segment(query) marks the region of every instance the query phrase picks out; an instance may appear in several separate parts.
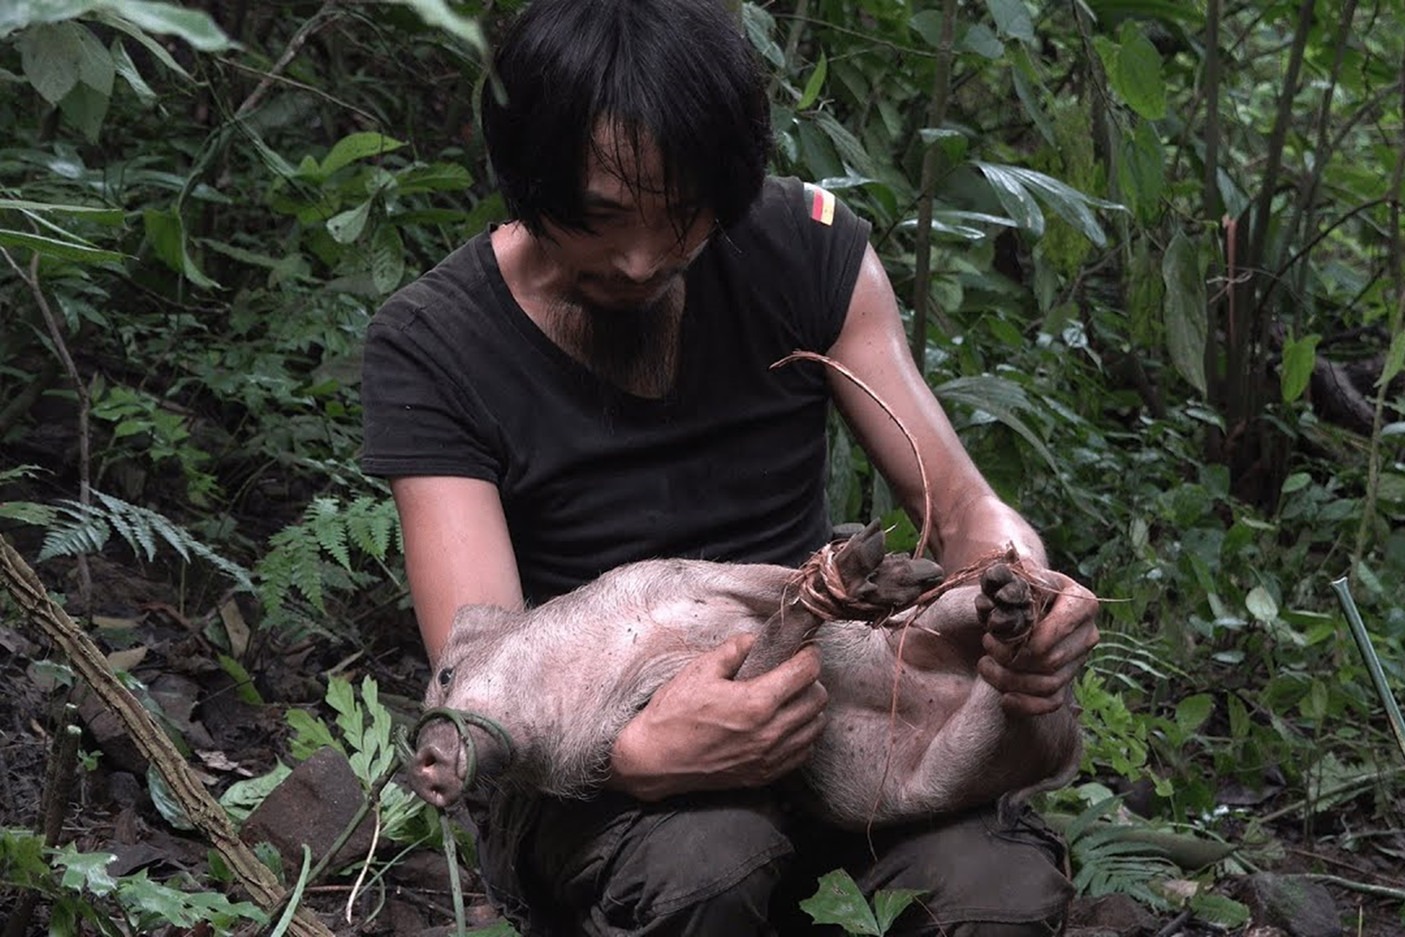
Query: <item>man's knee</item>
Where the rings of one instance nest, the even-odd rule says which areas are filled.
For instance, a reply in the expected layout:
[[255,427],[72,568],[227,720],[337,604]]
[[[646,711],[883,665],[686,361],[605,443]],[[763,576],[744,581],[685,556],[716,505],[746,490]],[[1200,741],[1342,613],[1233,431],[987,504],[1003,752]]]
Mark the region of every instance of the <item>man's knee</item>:
[[605,806],[597,802],[577,808],[576,825],[588,817],[593,821],[576,826],[568,815],[543,816],[529,860],[530,874],[539,884],[539,897],[554,907],[541,909],[558,921],[575,921],[574,931],[603,934],[663,934],[768,933],[767,916],[772,893],[795,848],[783,830],[783,816],[768,795],[733,793],[729,796],[694,797],[655,805],[628,804],[616,813],[594,817]]
[[1002,827],[993,811],[976,811],[932,827],[906,832],[894,831],[893,840],[859,882],[867,894],[882,888],[913,888],[922,894],[900,918],[893,934],[937,934],[967,937],[1047,937],[1060,932],[1073,889],[1066,874],[1062,842],[1031,812],[1009,827]]
[[704,799],[670,809],[647,812],[621,840],[604,874],[598,908],[615,925],[646,933],[758,933],[764,931],[770,897],[793,847],[781,828],[779,813],[768,800],[746,798],[740,801]]

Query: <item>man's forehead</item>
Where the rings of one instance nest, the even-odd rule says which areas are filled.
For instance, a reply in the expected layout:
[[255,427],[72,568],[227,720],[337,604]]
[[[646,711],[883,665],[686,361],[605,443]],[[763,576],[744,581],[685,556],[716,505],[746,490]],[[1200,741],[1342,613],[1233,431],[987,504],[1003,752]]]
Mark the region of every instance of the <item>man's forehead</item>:
[[639,194],[664,195],[666,189],[662,153],[648,131],[636,130],[612,121],[601,121],[597,126],[586,154],[585,189],[583,194],[586,201],[604,205],[608,203],[616,206],[633,204]]

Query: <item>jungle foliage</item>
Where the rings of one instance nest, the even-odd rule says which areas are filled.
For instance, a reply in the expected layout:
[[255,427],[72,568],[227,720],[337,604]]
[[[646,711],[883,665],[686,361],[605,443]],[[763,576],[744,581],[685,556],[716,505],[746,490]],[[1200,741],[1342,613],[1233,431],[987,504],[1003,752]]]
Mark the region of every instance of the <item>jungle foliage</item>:
[[[1042,5],[1016,0],[779,0],[736,5],[742,25],[771,71],[777,171],[821,182],[867,218],[910,325],[913,350],[988,477],[1044,533],[1054,559],[1105,598],[1104,641],[1078,688],[1089,731],[1084,784],[1061,796],[1088,834],[1139,781],[1154,791],[1140,808],[1163,826],[1233,837],[1253,848],[1200,872],[1205,883],[1273,848],[1270,820],[1285,815],[1326,836],[1344,803],[1388,826],[1401,825],[1401,760],[1329,582],[1348,575],[1396,694],[1405,686],[1405,464],[1402,460],[1405,287],[1401,213],[1405,144],[1405,11],[1402,0],[1195,1],[1088,0]],[[120,3],[109,0],[15,0],[0,15],[0,482],[43,494],[0,504],[2,522],[43,537],[42,557],[106,554],[180,576],[187,608],[208,610],[229,587],[256,594],[262,614],[243,666],[300,634],[353,643],[361,612],[405,601],[393,510],[383,485],[358,472],[357,346],[379,302],[503,214],[474,122],[486,48],[520,2]],[[836,425],[830,491],[836,520],[897,516],[885,487]],[[1166,870],[1094,837],[1084,841],[1080,886],[1172,902],[1145,882]],[[89,603],[80,577],[70,605]]]

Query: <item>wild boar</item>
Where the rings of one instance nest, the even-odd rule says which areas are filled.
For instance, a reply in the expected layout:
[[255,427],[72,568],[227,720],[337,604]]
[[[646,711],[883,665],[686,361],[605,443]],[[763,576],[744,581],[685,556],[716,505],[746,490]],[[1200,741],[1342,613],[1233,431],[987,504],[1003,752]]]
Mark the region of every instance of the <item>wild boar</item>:
[[[531,610],[516,612],[472,605],[461,609],[424,701],[427,709],[444,707],[485,716],[505,730],[512,748],[477,723],[464,726],[476,754],[476,782],[517,785],[560,796],[588,796],[603,780],[615,738],[655,691],[698,655],[744,630],[759,636],[736,679],[746,679],[774,667],[811,639],[821,646],[824,685],[829,693],[826,725],[803,772],[813,810],[832,822],[852,829],[940,813],[1056,785],[1075,770],[1080,752],[1076,720],[1068,708],[1038,718],[1006,716],[998,692],[975,673],[984,630],[1015,639],[1027,631],[1034,611],[1029,584],[1002,565],[993,565],[976,583],[938,590],[943,573],[936,563],[885,553],[883,532],[874,524],[841,545],[832,545],[799,570],[779,566],[672,559],[635,562]],[[410,783],[425,800],[444,807],[459,798],[466,771],[465,740],[448,720],[432,719],[421,725]]]

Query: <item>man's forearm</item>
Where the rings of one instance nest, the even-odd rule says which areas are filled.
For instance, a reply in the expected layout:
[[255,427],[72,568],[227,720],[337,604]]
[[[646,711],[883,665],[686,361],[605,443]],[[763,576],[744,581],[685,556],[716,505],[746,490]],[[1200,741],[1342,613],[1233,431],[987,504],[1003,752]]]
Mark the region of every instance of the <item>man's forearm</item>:
[[[1046,565],[1047,559],[1042,541],[1029,523],[1016,511],[992,493],[981,493],[935,513],[939,520],[934,528],[929,546],[949,572],[971,564],[990,554],[1013,546],[1020,556],[1040,565]],[[910,510],[916,523],[920,525],[921,515]]]

